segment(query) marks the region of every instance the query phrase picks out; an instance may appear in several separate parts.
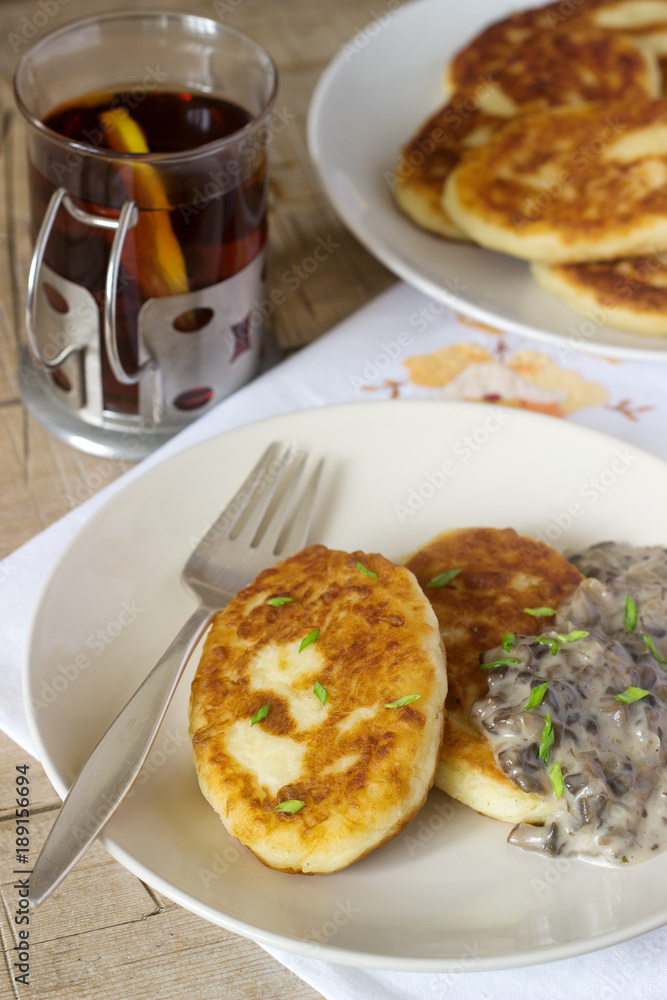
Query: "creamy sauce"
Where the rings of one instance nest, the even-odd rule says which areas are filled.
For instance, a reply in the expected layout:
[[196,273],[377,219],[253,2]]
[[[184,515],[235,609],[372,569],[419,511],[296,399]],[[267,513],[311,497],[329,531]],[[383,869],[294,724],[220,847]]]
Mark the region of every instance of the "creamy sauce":
[[[509,843],[554,855],[575,856],[610,865],[642,861],[667,848],[667,667],[657,659],[667,660],[667,551],[657,547],[638,548],[603,542],[570,559],[586,578],[562,605],[539,637],[516,637],[510,649],[497,648],[482,655],[482,663],[508,658],[519,661],[488,670],[489,694],[471,707],[471,718],[488,737],[498,765],[522,790],[550,798],[554,810],[543,826],[517,825],[509,835]],[[546,761],[538,756],[548,712],[555,737]],[[558,762],[565,782],[562,796],[557,800],[549,773]],[[538,706],[525,711],[533,688],[548,681],[549,686]],[[629,705],[615,697],[632,686],[649,693]],[[636,606],[637,618],[633,631],[625,622],[628,595]],[[582,630],[589,634],[567,642],[557,637]],[[656,657],[642,636],[650,638]]]

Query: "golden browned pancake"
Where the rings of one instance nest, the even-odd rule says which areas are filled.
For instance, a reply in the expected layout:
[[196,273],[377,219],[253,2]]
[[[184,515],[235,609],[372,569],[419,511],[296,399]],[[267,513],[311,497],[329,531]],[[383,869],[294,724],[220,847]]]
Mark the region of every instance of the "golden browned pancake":
[[667,99],[620,105],[586,105],[539,112],[510,121],[483,147],[466,153],[445,184],[443,205],[454,221],[481,245],[527,259],[548,263],[579,263],[639,255],[667,249]]
[[398,205],[410,219],[426,230],[451,239],[468,240],[466,236],[445,211],[442,205],[442,193],[444,182],[465,151],[483,144],[504,124],[506,120],[466,106],[464,97],[460,103],[456,98],[428,120],[401,152],[394,180],[394,194]]
[[514,14],[486,29],[455,56],[447,70],[448,85],[453,93],[475,95],[480,108],[508,119],[523,111],[541,110],[547,107],[601,101],[616,101],[659,96],[661,83],[657,59],[654,53],[631,38],[596,26],[585,20],[567,21],[555,28],[549,7]]
[[[431,786],[440,751],[445,715],[446,667],[436,616],[412,574],[379,555],[333,551],[313,545],[262,574],[215,617],[192,687],[189,724],[200,789],[220,816],[225,827],[268,866],[288,872],[330,872],[343,868],[396,835],[421,807]],[[276,607],[266,602],[282,596],[293,599]]]
[[445,106],[427,120],[401,152],[393,189],[399,206],[421,227],[450,238],[466,239],[466,235],[440,201],[445,179],[465,151],[483,145],[508,119],[527,112],[562,105],[598,101],[637,100],[659,96],[660,73],[656,57],[629,38],[582,23],[557,31],[545,26],[545,12],[541,9],[512,15],[486,29],[456,56],[448,69],[448,87],[453,95]]
[[649,256],[586,264],[553,266],[535,263],[531,265],[532,274],[541,287],[565,300],[576,312],[593,318],[596,322],[652,336],[667,336],[667,254],[655,254]]
[[[487,675],[479,665],[481,653],[499,645],[506,632],[531,635],[539,632],[552,619],[526,614],[525,608],[555,607],[582,580],[579,572],[550,546],[516,533],[513,529],[465,528],[442,533],[412,555],[405,563],[415,574],[436,611],[447,654],[448,687],[447,706],[448,721],[434,784],[455,798],[488,816],[509,822],[540,821],[547,815],[543,797],[520,790],[496,763],[487,740],[467,717],[473,702],[487,694]],[[461,571],[444,586],[428,587],[429,582],[452,569]]]
[[[577,12],[577,19],[583,19],[594,25],[605,29],[622,33],[639,41],[661,57],[667,56],[667,0],[584,0]],[[559,4],[551,4],[548,18],[555,26],[567,20],[565,10],[559,10]]]

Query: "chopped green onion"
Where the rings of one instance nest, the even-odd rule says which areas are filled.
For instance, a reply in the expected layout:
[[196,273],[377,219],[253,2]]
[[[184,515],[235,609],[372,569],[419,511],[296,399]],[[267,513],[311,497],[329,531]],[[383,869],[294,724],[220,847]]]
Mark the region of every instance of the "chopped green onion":
[[313,690],[313,692],[318,698],[324,707],[326,702],[328,693],[327,689],[323,687],[319,680],[316,680]]
[[541,637],[534,637],[533,641],[537,643],[547,645],[551,650],[551,655],[556,655],[559,649],[557,640],[552,638],[539,636]]
[[521,663],[521,660],[514,658],[506,657],[508,658],[503,658],[486,663],[480,663],[480,669],[492,669],[504,665]]
[[627,632],[632,633],[636,627],[637,621],[637,608],[635,603],[629,594],[626,598],[625,609],[624,626]]
[[657,652],[653,640],[648,636],[643,634],[641,637],[644,642],[649,649],[652,654],[658,662],[664,665],[667,665],[667,660],[661,658]]
[[574,630],[565,634],[557,634],[556,638],[558,641],[567,643],[576,641],[589,636],[590,632],[583,630]]
[[402,707],[422,697],[418,694],[413,694],[411,695],[407,695],[393,702],[389,703],[385,703],[384,707],[389,708],[395,708]]
[[515,641],[515,637],[514,633],[510,632],[506,632],[503,636],[501,645],[505,652],[509,652]]
[[293,814],[298,812],[305,806],[305,802],[301,800],[285,800],[277,805],[274,810],[276,812],[284,812]]
[[546,607],[539,607],[537,608],[523,608],[524,612],[531,615],[535,617],[543,617],[553,615],[557,613],[554,609]]
[[554,741],[554,733],[549,712],[546,715],[546,722],[542,732],[538,757],[544,760],[545,763],[548,767],[549,759],[549,753]]
[[299,653],[303,651],[308,645],[317,640],[320,633],[320,629],[315,629],[308,634],[301,642],[299,649]]
[[452,569],[444,572],[431,579],[425,586],[427,588],[439,588],[444,586],[451,582],[454,578],[463,571],[460,569]]
[[268,715],[270,709],[270,705],[271,704],[267,703],[254,714],[251,721],[251,726],[253,726],[257,723],[262,720]]
[[550,780],[557,800],[562,797],[565,787],[563,776],[559,762],[556,762],[550,770],[549,773]]
[[279,596],[267,600],[266,604],[271,606],[278,607],[283,605],[294,601],[294,598],[286,596]]
[[366,575],[372,578],[378,579],[378,575],[374,571],[370,570],[364,566],[359,562],[357,562],[356,565],[359,570]]
[[550,684],[550,680],[532,688],[530,695],[529,700],[524,708],[524,711],[529,711],[536,707],[541,703],[546,692]]
[[645,697],[651,693],[647,690],[641,689],[636,687],[630,686],[623,692],[616,695],[615,698],[625,704],[631,704]]

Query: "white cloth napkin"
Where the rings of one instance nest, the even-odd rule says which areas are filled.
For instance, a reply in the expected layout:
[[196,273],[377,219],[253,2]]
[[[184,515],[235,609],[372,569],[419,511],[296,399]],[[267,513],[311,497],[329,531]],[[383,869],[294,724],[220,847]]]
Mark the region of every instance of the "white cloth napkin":
[[[320,405],[395,397],[500,400],[510,405],[540,410],[606,432],[667,459],[665,404],[667,397],[667,364],[611,361],[562,346],[548,346],[466,323],[447,308],[400,283],[326,335],[230,397],[120,479],[96,494],[0,563],[0,621],[2,644],[0,651],[0,727],[26,751],[35,754],[22,703],[21,684],[22,658],[37,597],[55,563],[81,525],[111,496],[150,467],[194,443],[237,426],[277,414]],[[667,927],[597,953],[525,969],[470,973],[462,960],[460,973],[401,973],[349,968],[268,948],[271,954],[330,1000],[420,1000],[428,998],[493,998],[521,1000],[561,994],[571,1000],[629,1000],[663,1000],[667,995]]]

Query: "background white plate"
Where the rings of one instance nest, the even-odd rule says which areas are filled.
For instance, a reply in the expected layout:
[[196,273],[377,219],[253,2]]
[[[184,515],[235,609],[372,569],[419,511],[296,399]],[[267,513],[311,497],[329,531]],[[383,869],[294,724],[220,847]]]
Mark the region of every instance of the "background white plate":
[[[397,560],[444,529],[468,525],[510,526],[569,550],[610,537],[643,544],[667,542],[664,501],[667,492],[667,464],[616,440],[549,417],[481,404],[426,401],[387,401],[326,408],[274,418],[213,438],[156,466],[115,495],[75,537],[46,584],[35,615],[26,661],[26,701],[34,740],[51,781],[62,796],[98,738],[162,652],[193,606],[179,582],[179,572],[192,546],[234,492],[270,439],[296,439],[327,459],[326,474],[311,537],[332,547],[377,551]],[[115,858],[155,888],[206,919],[266,944],[343,963],[417,971],[503,968],[574,955],[622,940],[667,922],[667,853],[630,870],[610,870],[567,860],[550,860],[506,845],[509,827],[467,810],[434,789],[424,809],[401,836],[344,871],[327,876],[292,876],[269,870],[228,836],[199,791],[191,759],[186,714],[192,662],[134,790],[107,828],[104,844]]]
[[454,3],[449,0],[417,0],[390,14],[387,10],[340,51],[318,82],[309,113],[309,147],[331,201],[342,218],[359,240],[395,274],[429,295],[478,320],[544,342],[626,359],[667,361],[667,338],[653,338],[598,325],[568,308],[563,302],[540,289],[530,276],[527,263],[507,255],[456,242],[450,242],[424,232],[402,215],[395,205],[388,179],[395,171],[399,150],[428,116],[443,104],[443,68],[453,55],[487,25],[507,15],[512,10],[535,6],[535,0],[474,0],[468,3]]

